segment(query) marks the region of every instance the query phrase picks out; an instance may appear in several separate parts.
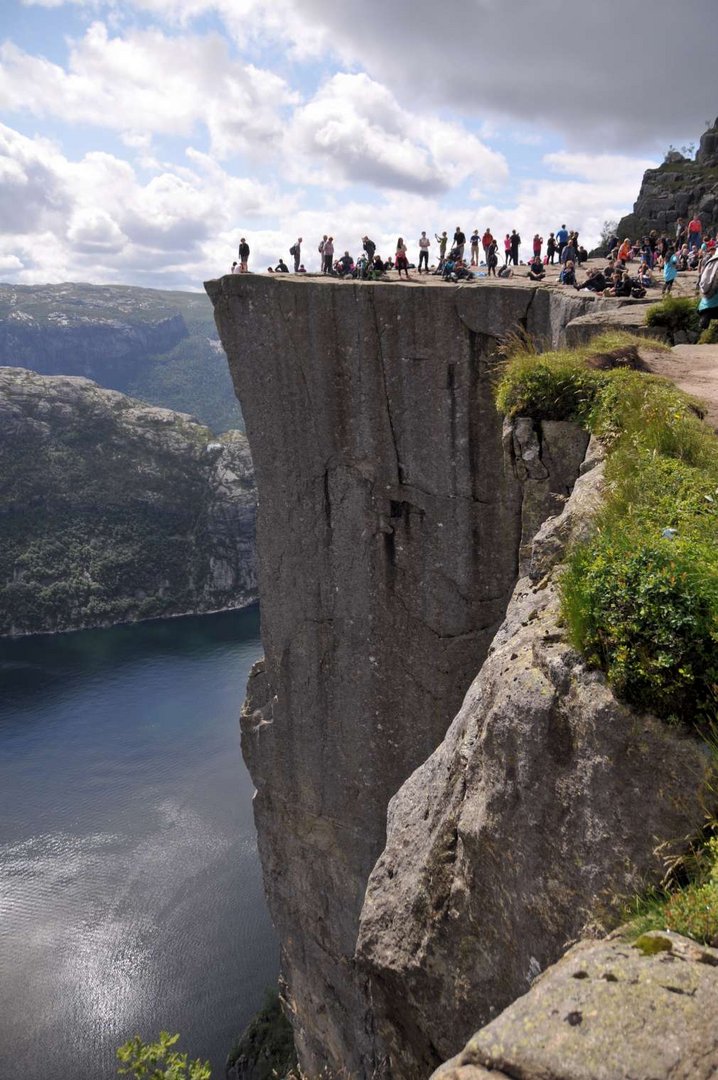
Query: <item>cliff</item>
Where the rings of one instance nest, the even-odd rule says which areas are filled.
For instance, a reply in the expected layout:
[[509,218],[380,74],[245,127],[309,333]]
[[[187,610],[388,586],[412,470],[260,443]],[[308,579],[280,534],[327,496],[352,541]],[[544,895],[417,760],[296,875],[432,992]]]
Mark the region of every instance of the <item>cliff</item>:
[[618,237],[639,238],[654,229],[661,235],[674,236],[677,219],[682,216],[687,221],[695,215],[699,217],[705,230],[714,232],[718,226],[718,120],[703,134],[694,161],[675,151],[670,151],[661,165],[644,173],[640,191],[632,212],[618,223],[617,232]]
[[[256,786],[255,813],[269,905],[281,938],[284,993],[303,1067],[311,1077],[327,1066],[350,1076],[421,1076],[459,1048],[478,1022],[526,989],[530,975],[559,957],[567,938],[599,912],[603,892],[636,885],[643,874],[656,873],[655,840],[696,825],[705,762],[695,747],[633,720],[557,641],[552,589],[521,584],[489,663],[506,697],[491,715],[492,691],[471,685],[507,610],[519,573],[530,567],[532,537],[545,517],[559,512],[578,475],[588,439],[572,424],[520,422],[504,432],[491,393],[498,340],[516,327],[557,343],[568,321],[603,303],[517,284],[463,289],[249,277],[222,278],[206,285],[245,417],[259,485],[258,560],[265,659],[252,674],[242,719],[243,749]],[[386,811],[392,795],[429,758],[392,805],[387,849],[367,883],[386,841]],[[470,776],[479,800],[460,815]],[[620,777],[604,785],[614,761],[626,756]],[[486,918],[472,905],[469,882],[487,908]],[[645,815],[645,827],[632,836],[636,816]],[[456,715],[446,743],[432,756]]]
[[0,285],[0,364],[31,369],[46,375],[79,375],[154,405],[191,413],[216,432],[244,427],[212,318],[212,310],[205,295],[121,286],[99,286],[75,283],[35,286]]
[[79,377],[44,377],[19,368],[0,368],[0,635],[63,630],[243,606],[257,598],[254,559],[255,498],[252,465],[246,439],[239,431],[217,436],[189,416],[145,405]]
[[[568,943],[616,919],[611,899],[629,897],[663,873],[656,847],[659,840],[677,842],[700,829],[705,814],[701,796],[709,782],[710,757],[695,738],[681,735],[653,717],[638,715],[616,701],[601,673],[590,669],[564,641],[554,572],[572,538],[585,534],[601,495],[602,467],[592,459],[561,514],[546,521],[533,541],[527,574],[518,581],[505,620],[444,741],[428,761],[408,779],[389,805],[387,844],[369,880],[360,926],[358,954],[370,978],[372,1009],[396,1080],[426,1076],[464,1041],[468,1029],[485,1025],[531,987],[537,976],[560,957]],[[537,1034],[544,1036],[544,1018],[540,1006],[532,1014]],[[595,1076],[588,1067],[565,1076]],[[561,1061],[551,1045],[553,1065]]]

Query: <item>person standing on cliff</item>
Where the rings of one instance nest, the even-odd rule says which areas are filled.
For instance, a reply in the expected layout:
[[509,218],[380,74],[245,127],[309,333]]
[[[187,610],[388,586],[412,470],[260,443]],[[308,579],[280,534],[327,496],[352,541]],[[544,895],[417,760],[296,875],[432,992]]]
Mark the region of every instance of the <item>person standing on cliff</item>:
[[549,235],[547,242],[546,251],[548,262],[553,265],[557,246],[555,237],[553,231]]
[[441,235],[435,234],[435,237],[439,245],[439,263],[438,270],[441,270],[446,258],[446,250],[448,242],[448,238],[446,230],[444,230]]
[[486,251],[486,257],[487,273],[489,277],[493,275],[496,278],[498,259],[498,245],[493,235]]
[[295,243],[290,249],[290,255],[292,255],[294,260],[294,271],[296,274],[299,270],[301,259],[301,245],[303,238],[299,237]]
[[484,254],[484,261],[488,267],[488,255],[490,246],[494,239],[489,227],[487,227],[482,237],[481,241]]
[[559,261],[562,261],[561,257],[563,250],[567,243],[569,238],[569,234],[565,224],[562,224],[561,228],[556,231],[556,240],[558,249]]
[[693,249],[699,249],[701,244],[702,234],[702,223],[698,217],[693,217],[688,224],[688,245],[689,251]]
[[240,266],[239,273],[248,273],[248,261],[250,253],[250,249],[245,238],[241,238],[238,251]]
[[471,252],[471,266],[479,266],[479,233],[477,228],[475,228],[470,238]]
[[457,252],[457,258],[461,259],[463,256],[464,248],[466,243],[466,239],[465,235],[459,226],[457,225],[453,239],[453,247]]
[[538,234],[534,234],[533,241],[533,252],[534,260],[537,256],[540,260],[541,257],[543,241],[543,237]]
[[424,265],[426,274],[429,274],[428,263],[428,257],[430,245],[430,241],[424,230],[422,232],[418,242],[419,249],[418,273],[422,274],[422,264]]
[[521,242],[521,238],[515,229],[513,229],[510,237],[511,245],[511,259],[514,265],[518,267],[519,255],[519,249]]
[[674,250],[669,248],[664,262],[663,275],[664,282],[662,290],[662,297],[670,294],[678,272],[678,259]]
[[333,262],[334,248],[333,237],[329,236],[324,243],[323,252],[323,272],[330,275],[333,271]]
[[373,262],[376,250],[376,245],[368,236],[364,236],[362,239],[363,250],[367,253],[367,259],[369,263]]
[[411,280],[408,273],[408,258],[407,249],[405,244],[403,238],[399,237],[397,243],[395,258],[395,266],[397,270],[399,280],[401,280],[401,273],[403,269],[407,280]]

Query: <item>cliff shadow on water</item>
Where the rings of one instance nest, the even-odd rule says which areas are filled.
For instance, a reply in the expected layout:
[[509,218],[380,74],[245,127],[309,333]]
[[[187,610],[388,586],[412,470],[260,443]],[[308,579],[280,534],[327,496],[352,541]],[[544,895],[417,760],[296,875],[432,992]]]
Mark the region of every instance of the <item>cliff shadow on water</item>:
[[[518,903],[501,906],[500,937],[527,933],[499,986],[482,967],[479,982],[462,1001],[462,951],[471,935],[462,928],[450,979],[434,931],[441,921],[445,941],[453,911],[440,867],[451,869],[462,840],[456,824],[467,774],[436,755],[412,783],[428,784],[418,823],[410,813],[404,838],[393,829],[393,855],[382,860],[384,888],[366,893],[367,882],[386,841],[387,806],[404,781],[436,751],[475,677],[503,620],[535,531],[569,496],[586,450],[587,435],[572,424],[522,422],[504,432],[491,395],[498,341],[518,327],[557,345],[568,322],[594,306],[595,301],[515,286],[464,289],[265,278],[241,275],[206,285],[246,422],[258,487],[258,562],[265,660],[254,669],[243,714],[243,748],[257,791],[255,814],[269,905],[282,942],[282,969],[300,1062],[310,1077],[326,1066],[354,1077],[391,1073],[416,1079],[457,1049],[475,1026],[477,994],[496,1007],[524,986],[532,933],[515,917]],[[514,756],[521,740],[529,749],[533,736],[507,705],[503,713],[510,735],[480,766],[505,801],[521,800]],[[456,797],[427,862],[393,894],[391,880],[400,877],[402,844],[422,854],[415,829],[428,829],[442,769]],[[545,717],[552,754],[560,744],[571,759],[572,727],[550,706]],[[545,871],[546,853],[528,848],[517,864],[526,891]],[[559,909],[552,934],[541,927],[540,965],[567,935],[559,920],[575,898]],[[467,917],[480,952],[482,921],[467,899]],[[501,894],[500,870],[493,867],[483,889]],[[515,658],[509,648],[501,678],[510,685]],[[498,797],[475,814],[505,814]],[[360,963],[355,951],[363,907]],[[469,749],[455,738],[461,764]],[[432,994],[443,1010],[432,1015]]]

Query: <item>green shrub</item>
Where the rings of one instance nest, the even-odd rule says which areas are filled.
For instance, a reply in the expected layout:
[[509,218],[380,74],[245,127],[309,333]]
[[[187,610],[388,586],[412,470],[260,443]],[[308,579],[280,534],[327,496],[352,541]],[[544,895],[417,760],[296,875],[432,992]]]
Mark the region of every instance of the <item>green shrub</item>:
[[703,885],[690,885],[686,889],[678,891],[669,898],[664,908],[666,927],[670,930],[709,945],[718,946],[718,883],[710,882]]
[[646,314],[646,325],[665,329],[670,339],[678,332],[697,332],[699,328],[697,305],[695,299],[688,297],[673,297],[669,295],[664,299],[648,308]]
[[700,344],[718,344],[718,319],[713,319],[705,330],[703,330],[699,337],[698,342]]
[[202,1062],[198,1059],[189,1062],[188,1053],[181,1053],[172,1049],[179,1039],[179,1034],[172,1035],[162,1030],[156,1043],[145,1043],[138,1034],[117,1049],[117,1057],[120,1063],[118,1070],[119,1075],[131,1075],[137,1080],[211,1080],[211,1071],[209,1062]]
[[629,374],[620,364],[622,354],[631,363],[638,348],[646,344],[645,340],[623,332],[608,332],[594,338],[588,345],[578,348],[536,353],[525,339],[515,336],[509,339],[509,347],[504,353],[506,360],[495,390],[496,407],[508,417],[527,416],[539,419],[570,420],[590,426],[597,398],[613,376]]
[[[687,880],[679,881],[673,874],[667,888],[660,890],[650,890],[643,896],[636,898],[624,913],[628,920],[628,937],[637,938],[651,930],[669,930],[708,945],[718,946],[718,837],[714,834],[707,842],[703,840],[696,849],[691,851],[689,860],[690,870]],[[685,870],[683,859],[679,865]]]
[[615,692],[630,704],[663,716],[708,723],[713,705],[712,688],[718,681],[718,560],[714,546],[693,540],[662,538],[659,527],[646,534],[643,526],[637,528],[614,523],[600,530],[590,542],[579,547],[571,558],[561,584],[563,606],[572,641],[590,661],[605,670]]
[[606,474],[606,500],[593,537],[570,553],[560,586],[563,612],[571,642],[594,664],[604,670],[616,694],[633,706],[707,730],[715,718],[718,681],[718,440],[699,420],[695,404],[666,380],[623,368],[596,368],[595,357],[630,350],[631,338],[614,335],[574,351],[535,355],[522,346],[510,357],[497,388],[497,405],[508,414],[578,421],[602,438],[609,450]]

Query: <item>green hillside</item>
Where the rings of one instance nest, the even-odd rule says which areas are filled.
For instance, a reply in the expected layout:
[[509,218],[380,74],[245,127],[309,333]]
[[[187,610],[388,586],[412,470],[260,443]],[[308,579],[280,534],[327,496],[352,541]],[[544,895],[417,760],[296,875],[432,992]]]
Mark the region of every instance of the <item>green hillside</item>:
[[101,286],[67,283],[37,286],[0,285],[0,365],[28,368],[45,375],[80,375],[144,401],[194,415],[215,432],[244,427],[222,347],[216,334],[211,303],[204,293],[173,292],[125,286]]

